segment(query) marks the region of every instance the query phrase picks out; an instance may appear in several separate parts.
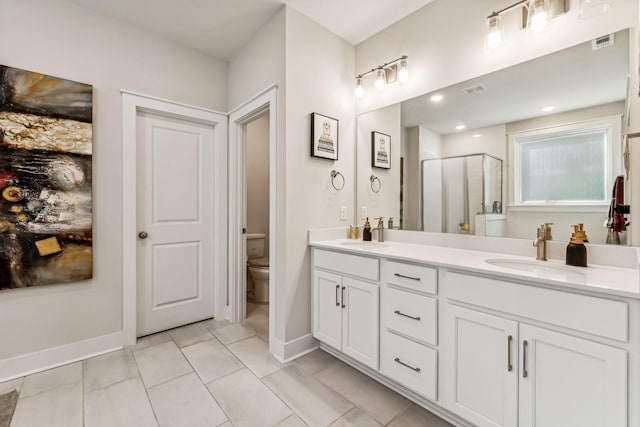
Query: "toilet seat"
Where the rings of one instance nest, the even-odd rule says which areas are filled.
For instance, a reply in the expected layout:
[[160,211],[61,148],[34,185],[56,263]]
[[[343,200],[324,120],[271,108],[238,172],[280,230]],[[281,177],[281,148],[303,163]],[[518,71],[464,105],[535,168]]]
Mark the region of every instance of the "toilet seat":
[[248,266],[251,267],[261,269],[268,269],[269,267],[269,258],[267,257],[262,257],[264,258],[260,258],[250,259],[248,261]]

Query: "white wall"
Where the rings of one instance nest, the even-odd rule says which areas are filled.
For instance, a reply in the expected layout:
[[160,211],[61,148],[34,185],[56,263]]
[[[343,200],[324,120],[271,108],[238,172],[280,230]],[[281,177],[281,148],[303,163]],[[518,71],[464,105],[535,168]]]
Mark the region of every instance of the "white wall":
[[[403,134],[402,147],[404,162],[404,172],[402,201],[403,207],[402,212],[403,218],[402,229],[415,230],[419,230],[421,225],[421,221],[419,221],[420,213],[420,158],[419,154],[420,148],[420,128],[416,126],[409,128],[403,128]],[[396,227],[401,224],[397,223]]]
[[[372,219],[381,216],[386,218],[393,217],[398,225],[399,221],[400,191],[400,170],[401,136],[402,132],[401,123],[401,113],[400,104],[393,105],[363,114],[357,117],[357,152],[356,167],[358,179],[357,196],[357,224],[361,226],[365,223],[361,216],[361,208],[366,207],[372,228],[378,224]],[[371,136],[374,130],[391,136],[391,169],[372,168],[371,152],[372,148]],[[378,193],[373,192],[370,183],[371,174],[380,178],[381,187]]]
[[[308,335],[311,330],[310,299],[311,286],[310,251],[307,245],[307,229],[349,225],[350,221],[339,221],[340,207],[347,206],[347,219],[353,218],[355,179],[354,103],[352,88],[354,69],[354,47],[345,41],[291,8],[287,8],[286,13],[286,178],[286,271],[286,280],[279,284],[277,298],[286,328],[286,342]],[[339,159],[335,161],[310,157],[310,115],[313,111],[339,120]],[[336,192],[330,185],[330,172],[334,169],[341,172],[345,179],[344,189]]]
[[[404,54],[409,56],[410,80],[402,85],[390,85],[382,95],[369,95],[356,102],[357,113],[365,112],[445,87],[590,40],[599,36],[638,25],[638,9],[637,0],[615,0],[607,13],[588,20],[578,20],[577,15],[579,0],[568,0],[569,12],[552,20],[548,31],[536,34],[516,29],[521,15],[516,11],[505,14],[503,20],[509,43],[491,54],[485,53],[483,44],[487,29],[486,18],[492,11],[504,8],[507,3],[503,0],[470,1],[466,0],[437,0],[356,46],[356,72],[361,73]],[[373,83],[369,77],[364,84]],[[638,55],[636,50],[631,56]]]
[[246,125],[246,168],[247,178],[246,182],[247,192],[247,204],[246,208],[247,222],[247,233],[266,233],[265,246],[265,256],[268,256],[269,240],[269,115],[266,114]]
[[62,0],[0,0],[0,38],[3,42],[0,57],[1,64],[48,74],[94,85],[93,150],[94,279],[83,282],[4,291],[0,295],[0,322],[3,326],[0,360],[116,332],[122,330],[122,281],[121,236],[122,232],[121,125],[121,88],[215,110],[227,111],[227,72],[225,63],[133,27]]
[[435,159],[443,157],[442,135],[424,127],[420,126],[419,129],[419,156],[420,161],[427,159]]

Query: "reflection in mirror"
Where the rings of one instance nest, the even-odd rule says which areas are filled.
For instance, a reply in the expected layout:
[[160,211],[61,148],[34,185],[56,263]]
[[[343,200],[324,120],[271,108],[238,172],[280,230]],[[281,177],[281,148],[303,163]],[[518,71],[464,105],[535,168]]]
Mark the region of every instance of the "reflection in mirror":
[[[357,187],[358,217],[394,216],[396,228],[511,237],[533,239],[540,223],[553,223],[553,239],[569,240],[572,224],[584,223],[591,243],[604,243],[612,186],[616,176],[622,174],[622,135],[626,125],[625,106],[629,68],[629,30],[613,34],[613,43],[603,47],[588,42],[387,107],[360,115],[357,124]],[[391,135],[390,170],[372,168],[370,140],[372,131]],[[378,176],[383,184],[379,193],[370,192],[371,174]],[[497,182],[501,182],[501,190],[495,190]]]
[[502,214],[502,160],[486,154],[471,155],[437,159],[426,159],[421,161],[422,189],[422,227],[423,231],[467,234],[479,234],[500,237],[506,234],[506,216]]

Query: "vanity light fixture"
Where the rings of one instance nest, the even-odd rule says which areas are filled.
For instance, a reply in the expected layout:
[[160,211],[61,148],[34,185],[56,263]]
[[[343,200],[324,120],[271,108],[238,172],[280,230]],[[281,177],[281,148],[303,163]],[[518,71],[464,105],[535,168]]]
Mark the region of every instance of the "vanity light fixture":
[[375,81],[374,85],[376,89],[378,92],[382,92],[385,88],[386,84],[386,72],[384,68],[380,67],[375,72]]
[[486,18],[489,29],[485,39],[485,46],[487,50],[494,50],[503,44],[505,37],[504,30],[501,23],[502,14],[521,7],[523,16],[523,28],[527,28],[533,32],[540,32],[546,27],[550,19],[561,14],[566,12],[566,0],[521,0],[498,11],[494,11]]
[[364,77],[372,74],[375,76],[374,83],[374,88],[379,92],[383,92],[387,84],[397,81],[403,83],[407,81],[409,77],[408,66],[408,56],[404,55],[401,57],[389,62],[383,64],[366,72],[356,76],[354,94],[357,99],[364,97],[364,88],[363,81]]

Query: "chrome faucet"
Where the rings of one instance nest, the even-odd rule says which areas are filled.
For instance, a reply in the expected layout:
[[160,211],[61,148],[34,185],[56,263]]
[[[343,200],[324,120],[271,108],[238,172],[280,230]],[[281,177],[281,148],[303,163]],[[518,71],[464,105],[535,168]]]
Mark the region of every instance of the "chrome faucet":
[[551,229],[551,225],[554,223],[543,223],[537,230],[537,237],[532,244],[537,248],[537,253],[536,260],[547,261],[547,241],[552,240]]
[[384,234],[383,236],[384,225],[383,221],[384,217],[378,217],[380,218],[375,218],[373,219],[378,219],[378,226],[370,231],[378,231],[378,242],[384,242]]

